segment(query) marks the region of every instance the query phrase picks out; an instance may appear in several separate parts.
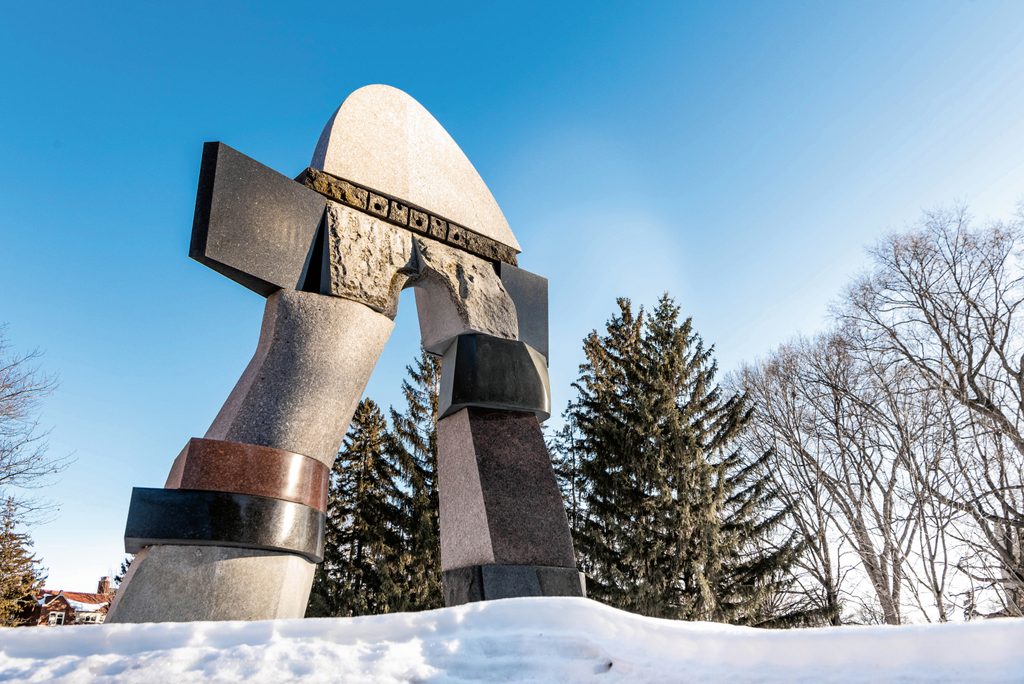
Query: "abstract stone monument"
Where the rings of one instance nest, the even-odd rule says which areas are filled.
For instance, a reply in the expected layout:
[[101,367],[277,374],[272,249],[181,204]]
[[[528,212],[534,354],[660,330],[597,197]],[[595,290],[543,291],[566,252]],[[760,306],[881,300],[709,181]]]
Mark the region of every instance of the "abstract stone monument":
[[127,622],[290,618],[304,615],[316,563],[322,560],[329,472],[338,448],[374,366],[392,330],[401,289],[415,287],[423,348],[443,358],[437,449],[442,574],[446,605],[517,596],[582,596],[584,592],[560,495],[539,425],[551,412],[547,368],[547,280],[515,267],[519,246],[493,196],[456,143],[421,105],[400,90],[376,84],[353,92],[325,126],[308,169],[292,180],[218,142],[204,145],[190,256],[268,299],[256,352],[203,439],[191,439],[174,461],[163,489],[134,489],[125,534],[125,551],[137,554],[117,594],[108,622]]

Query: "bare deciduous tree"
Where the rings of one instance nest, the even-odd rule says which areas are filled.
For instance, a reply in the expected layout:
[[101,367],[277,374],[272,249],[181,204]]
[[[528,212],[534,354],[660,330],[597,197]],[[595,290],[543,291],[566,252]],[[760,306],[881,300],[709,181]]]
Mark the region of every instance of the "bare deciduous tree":
[[[872,270],[849,288],[838,308],[834,332],[782,347],[766,361],[744,369],[740,379],[758,408],[750,438],[756,448],[773,448],[777,457],[771,475],[799,505],[798,526],[809,544],[803,569],[821,600],[846,602],[846,614],[897,623],[905,611],[916,611],[927,619],[948,620],[960,609],[968,619],[977,615],[1021,615],[1024,604],[1024,335],[1020,311],[1024,301],[1023,218],[974,229],[965,210],[928,213],[917,229],[885,239],[872,252]],[[857,578],[865,579],[870,600],[858,606]]]
[[995,614],[1024,615],[1024,334],[1020,311],[1024,298],[1024,270],[1021,262],[1022,218],[974,229],[965,209],[929,213],[918,229],[888,238],[872,251],[874,269],[849,289],[839,315],[846,324],[859,332],[859,345],[870,355],[894,355],[915,370],[921,389],[941,395],[948,424],[954,426],[947,449],[927,476],[915,472],[917,482],[938,500],[970,516],[977,528],[967,536],[978,556],[964,558],[959,567],[983,587],[995,587],[1002,603]]
[[879,614],[882,621],[898,625],[902,620],[902,599],[908,560],[921,527],[915,504],[900,495],[908,483],[898,455],[910,449],[912,423],[919,418],[900,393],[890,390],[901,381],[894,369],[872,366],[856,356],[846,334],[835,332],[811,341],[800,340],[781,349],[765,363],[742,370],[742,381],[758,409],[754,429],[748,433],[752,448],[772,449],[776,457],[772,478],[799,504],[797,520],[810,548],[804,570],[816,581],[825,600],[838,604],[843,601],[857,603],[862,596],[849,585],[852,569],[847,551],[853,551],[861,574],[869,583],[872,602],[857,613]]
[[49,454],[47,440],[48,432],[41,429],[38,421],[39,401],[53,391],[55,384],[54,378],[42,373],[37,366],[38,352],[17,355],[12,351],[4,336],[4,330],[0,327],[0,500],[12,500],[16,503],[20,518],[45,511],[49,505],[44,498],[29,496],[29,490],[42,488],[51,482],[51,477],[65,469],[70,461],[65,457],[55,457]]

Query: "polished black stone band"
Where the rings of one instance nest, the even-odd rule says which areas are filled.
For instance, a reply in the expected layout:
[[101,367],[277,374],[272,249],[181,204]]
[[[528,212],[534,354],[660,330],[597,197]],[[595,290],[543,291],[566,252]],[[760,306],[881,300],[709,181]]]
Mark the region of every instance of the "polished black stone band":
[[439,419],[468,407],[491,408],[535,413],[542,422],[550,416],[550,392],[546,361],[541,354],[522,341],[504,339],[478,333],[459,335],[443,355],[439,403]]
[[442,572],[442,582],[445,605],[450,606],[479,601],[532,596],[559,596],[586,597],[584,574],[572,568],[524,565],[476,565],[453,569]]
[[323,560],[323,544],[326,515],[311,507],[284,500],[260,496],[221,492],[179,489],[133,488],[125,535],[125,552],[134,554],[149,545],[212,545],[294,553],[318,563]]

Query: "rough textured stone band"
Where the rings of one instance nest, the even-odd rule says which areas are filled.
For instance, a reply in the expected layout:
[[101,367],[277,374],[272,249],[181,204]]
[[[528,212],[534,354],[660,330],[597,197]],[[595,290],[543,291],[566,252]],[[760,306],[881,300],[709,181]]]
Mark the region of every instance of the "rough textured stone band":
[[309,506],[320,511],[326,511],[330,471],[326,465],[307,456],[269,447],[222,440],[192,438],[181,454],[176,458],[165,486],[169,489],[187,489],[228,492],[277,498]]
[[323,541],[326,517],[324,513],[304,505],[272,498],[232,493],[174,489],[133,488],[125,535],[125,553],[137,553],[148,545],[188,545],[233,547],[294,553],[316,563],[323,561]]
[[396,225],[435,239],[490,261],[501,262],[516,266],[517,262],[515,249],[434,213],[393,196],[313,168],[307,168],[295,180],[328,198]]
[[459,335],[443,355],[439,402],[439,419],[465,408],[475,407],[534,413],[542,421],[550,417],[550,391],[546,360],[541,354],[522,341],[504,339],[488,335],[476,333]]

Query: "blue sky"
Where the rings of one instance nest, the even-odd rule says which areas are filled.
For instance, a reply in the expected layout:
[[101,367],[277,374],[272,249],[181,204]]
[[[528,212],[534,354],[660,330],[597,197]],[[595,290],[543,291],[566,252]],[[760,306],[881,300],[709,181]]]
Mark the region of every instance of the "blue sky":
[[[716,351],[723,371],[755,358],[798,332],[812,332],[824,323],[829,303],[864,263],[864,247],[933,207],[965,200],[979,218],[1008,216],[1024,194],[1024,3],[934,1],[915,3],[469,3],[372,6],[368,3],[18,3],[5,8],[0,41],[0,315],[15,348],[44,350],[43,368],[60,376],[60,388],[42,407],[54,454],[73,454],[76,462],[51,490],[62,509],[49,524],[31,530],[54,588],[88,590],[120,562],[123,528],[131,486],[161,486],[171,461],[189,437],[203,434],[255,348],[263,299],[187,258],[201,143],[219,139],[285,174],[306,167],[321,128],[347,92],[376,81],[402,88],[422,102],[462,146],[496,196],[524,249],[520,265],[551,278],[552,387],[556,408],[564,406],[580,360],[580,340],[607,319],[619,294],[650,304],[664,290],[675,296]],[[397,402],[403,368],[417,352],[418,336],[411,293],[405,293],[397,326],[367,392],[384,405]]]

